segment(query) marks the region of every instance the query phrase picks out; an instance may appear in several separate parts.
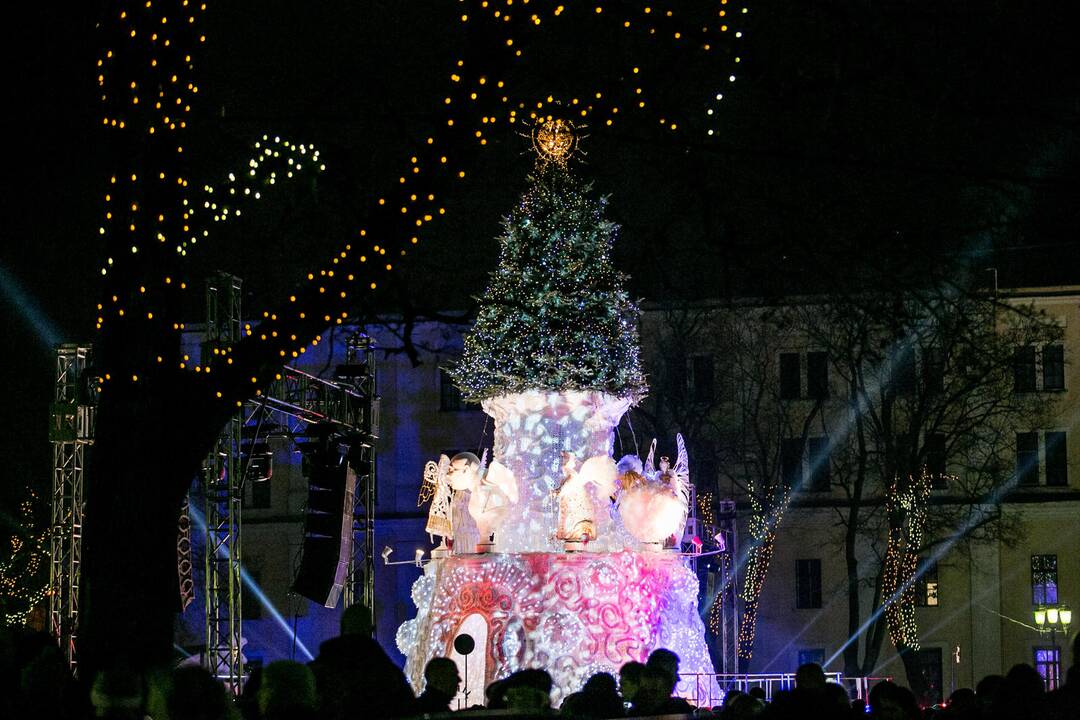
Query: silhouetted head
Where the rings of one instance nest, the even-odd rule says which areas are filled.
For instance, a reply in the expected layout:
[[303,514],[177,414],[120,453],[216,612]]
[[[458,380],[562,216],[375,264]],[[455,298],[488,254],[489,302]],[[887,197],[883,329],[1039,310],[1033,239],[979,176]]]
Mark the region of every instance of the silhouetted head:
[[461,678],[456,663],[446,657],[436,657],[429,661],[425,668],[424,675],[427,687],[437,690],[452,697],[457,694],[461,684]]
[[674,689],[678,679],[679,667],[679,658],[677,654],[665,648],[660,648],[653,651],[647,659],[646,666],[650,668],[655,668],[667,673],[670,678],[670,685],[669,692]]
[[624,664],[619,671],[619,691],[624,700],[632,703],[637,693],[640,689],[642,676],[646,667],[642,662],[631,661]]
[[340,633],[342,636],[351,635],[360,635],[370,637],[372,633],[371,609],[361,604],[356,604],[346,608],[341,617],[340,624]]
[[126,666],[116,666],[98,673],[91,688],[91,700],[96,716],[114,718],[142,718],[145,710],[146,690],[144,679],[141,674]]
[[263,718],[282,718],[300,714],[314,710],[316,706],[316,693],[314,675],[307,666],[294,661],[283,660],[273,662],[264,667],[260,686],[257,697],[260,714]]
[[167,700],[168,713],[170,720],[224,720],[229,717],[230,701],[223,686],[205,669],[199,666],[187,666],[172,671],[172,687]]
[[529,712],[542,711],[550,707],[550,695],[553,684],[549,673],[539,669],[527,669],[515,672],[505,680],[503,694],[505,701],[505,707],[510,710]]
[[824,690],[826,684],[825,675],[822,667],[816,663],[805,663],[796,670],[795,676],[796,688],[802,690],[808,690],[815,691]]
[[1006,679],[1010,692],[1022,698],[1036,698],[1044,694],[1044,682],[1042,676],[1031,666],[1025,663],[1021,663],[1013,666],[1006,675]]

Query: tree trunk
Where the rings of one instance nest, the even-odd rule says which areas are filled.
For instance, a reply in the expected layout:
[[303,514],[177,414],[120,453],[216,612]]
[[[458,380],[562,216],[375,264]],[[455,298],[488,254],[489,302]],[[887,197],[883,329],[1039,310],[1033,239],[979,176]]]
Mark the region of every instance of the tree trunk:
[[150,383],[107,382],[99,408],[94,447],[88,463],[85,484],[86,514],[83,541],[78,648],[81,674],[88,683],[97,671],[122,662],[141,670],[166,664],[172,655],[174,623],[179,604],[176,546],[179,508],[193,478],[200,472],[202,462],[224,422],[219,407],[199,400],[207,391],[196,392],[192,380],[178,373],[160,376]]
[[918,664],[917,650],[905,645],[896,648],[904,667],[908,686],[922,704],[926,699],[929,689],[926,678]]

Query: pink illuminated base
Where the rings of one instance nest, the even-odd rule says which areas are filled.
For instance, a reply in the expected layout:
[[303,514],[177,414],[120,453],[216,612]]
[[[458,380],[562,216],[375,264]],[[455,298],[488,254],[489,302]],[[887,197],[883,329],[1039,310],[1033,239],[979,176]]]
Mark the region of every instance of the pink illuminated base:
[[[683,673],[713,673],[697,605],[698,580],[676,554],[626,551],[613,553],[534,553],[455,556],[430,563],[412,589],[418,615],[398,630],[398,646],[408,658],[406,672],[416,691],[422,690],[424,665],[435,656],[448,656],[458,662],[469,693],[468,704],[482,704],[485,685],[519,669],[534,667],[547,669],[554,679],[553,704],[558,705],[566,694],[578,690],[592,673],[604,671],[616,674],[620,665],[632,660],[643,661],[653,649],[664,646],[679,654]],[[475,637],[476,649],[468,656],[468,677],[463,658],[453,651],[453,639],[464,631]]]

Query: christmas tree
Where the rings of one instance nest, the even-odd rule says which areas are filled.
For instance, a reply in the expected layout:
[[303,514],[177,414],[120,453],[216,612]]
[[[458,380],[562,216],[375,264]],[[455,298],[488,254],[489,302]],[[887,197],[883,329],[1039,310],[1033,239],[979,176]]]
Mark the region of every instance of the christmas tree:
[[38,496],[30,489],[28,498],[21,503],[19,524],[13,527],[5,549],[0,551],[0,625],[18,626],[25,624],[32,612],[47,596],[49,588],[49,566],[48,533],[44,530],[35,531],[34,511]]
[[604,217],[607,199],[593,196],[591,185],[584,184],[558,163],[542,163],[530,178],[530,186],[504,223],[499,264],[480,303],[475,327],[465,338],[463,356],[450,373],[467,398],[477,401],[501,395],[531,390],[568,391],[597,391],[638,401],[648,389],[640,365],[637,323],[638,309],[624,288],[625,276],[614,269],[610,252],[619,226]]

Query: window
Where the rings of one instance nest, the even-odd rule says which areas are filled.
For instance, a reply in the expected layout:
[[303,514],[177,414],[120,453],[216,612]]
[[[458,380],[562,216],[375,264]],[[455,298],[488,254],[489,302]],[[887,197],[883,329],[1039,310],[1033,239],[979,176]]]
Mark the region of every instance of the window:
[[1058,599],[1057,582],[1058,584],[1057,557],[1053,554],[1031,555],[1031,574],[1032,602],[1034,606],[1057,603]]
[[455,385],[448,372],[444,369],[440,367],[439,374],[440,410],[453,412],[460,411],[467,411],[479,409],[479,405],[475,403],[470,403],[465,401],[460,391]]
[[1039,462],[1038,433],[1032,432],[1016,433],[1016,480],[1019,485],[1037,485],[1039,477]]
[[715,488],[719,490],[719,469],[717,443],[710,439],[695,440],[692,452],[692,467],[696,467],[695,480],[696,485],[704,491]]
[[930,476],[932,489],[948,489],[946,450],[945,435],[931,433],[926,435],[924,444],[926,469]]
[[935,346],[924,349],[922,366],[924,389],[927,394],[934,394],[942,392],[944,388],[945,362],[942,351]]
[[797,559],[796,564],[796,609],[818,609],[822,608],[821,589],[821,559]]
[[799,649],[797,656],[797,667],[812,663],[823,667],[825,663],[825,653],[823,648],[812,648],[810,649]]
[[690,376],[689,378],[691,399],[699,401],[706,401],[713,400],[715,396],[715,371],[713,355],[695,355],[690,358]]
[[1016,349],[1014,353],[1014,391],[1019,393],[1036,391],[1036,348],[1032,345],[1027,345]]
[[904,346],[895,359],[893,368],[892,387],[897,395],[910,395],[915,391],[916,379],[915,352],[912,346]]
[[[938,572],[936,563],[930,563],[922,574],[915,579],[915,597],[916,605],[920,607],[936,607],[939,605],[938,584]],[[923,567],[924,560],[920,560],[918,567]]]
[[803,469],[803,442],[800,437],[793,439],[782,439],[781,444],[781,455],[780,459],[781,467],[781,480],[786,488],[801,488],[804,480]]
[[800,355],[796,353],[780,353],[780,399],[798,399],[801,395],[801,374]]
[[[1051,344],[1038,348],[1033,345],[1027,345],[1016,349],[1014,353],[1014,390],[1018,393],[1042,391],[1059,391],[1065,389],[1064,359],[1064,347],[1059,344]],[[1040,374],[1042,384],[1041,388],[1037,385]],[[1041,374],[1037,371],[1041,363]]]
[[807,397],[814,399],[825,399],[829,397],[828,369],[828,357],[826,352],[808,352],[807,357]]
[[1045,464],[1046,486],[1066,486],[1068,482],[1068,476],[1066,442],[1066,433],[1049,431],[1044,434],[1045,448]]
[[1064,348],[1060,345],[1047,345],[1042,348],[1042,366],[1043,390],[1047,391],[1056,390],[1061,390],[1065,389],[1064,372]]
[[809,489],[814,492],[828,492],[830,488],[831,474],[829,448],[829,437],[810,437],[808,441],[808,457],[810,482]]
[[1061,667],[1060,650],[1056,647],[1034,647],[1033,652],[1034,667],[1043,679],[1046,691],[1052,691],[1060,687]]
[[923,648],[915,652],[915,671],[921,676],[924,693],[921,697],[917,698],[920,705],[926,707],[938,704],[942,701],[942,648]]

